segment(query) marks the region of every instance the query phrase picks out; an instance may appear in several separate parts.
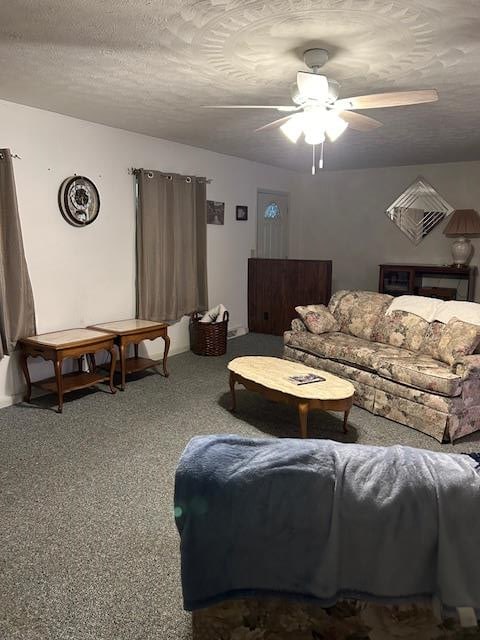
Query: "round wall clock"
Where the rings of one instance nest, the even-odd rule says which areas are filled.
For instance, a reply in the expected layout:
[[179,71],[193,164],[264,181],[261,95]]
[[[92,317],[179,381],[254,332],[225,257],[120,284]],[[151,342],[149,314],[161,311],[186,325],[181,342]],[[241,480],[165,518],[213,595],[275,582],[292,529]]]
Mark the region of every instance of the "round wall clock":
[[72,225],[78,227],[85,226],[92,223],[97,218],[100,207],[100,200],[98,191],[94,183],[88,178],[81,176],[73,176],[64,180],[60,187],[58,196],[59,206],[62,214],[66,221]]

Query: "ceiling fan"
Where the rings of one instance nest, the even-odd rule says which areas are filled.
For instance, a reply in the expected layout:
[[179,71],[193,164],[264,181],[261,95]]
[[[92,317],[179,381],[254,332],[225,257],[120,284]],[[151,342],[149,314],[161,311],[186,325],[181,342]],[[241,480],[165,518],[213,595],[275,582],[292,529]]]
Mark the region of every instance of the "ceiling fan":
[[256,131],[264,131],[279,127],[289,140],[296,143],[303,134],[306,143],[313,145],[313,156],[312,175],[316,172],[315,147],[320,144],[319,168],[323,168],[323,145],[327,137],[332,143],[349,127],[358,131],[367,132],[383,125],[378,120],[354,111],[368,109],[402,106],[433,102],[438,100],[438,93],[434,89],[373,94],[339,99],[339,83],[320,74],[320,70],[329,59],[328,51],[320,48],[314,48],[304,51],[304,62],[312,71],[299,71],[291,92],[293,105],[210,105],[205,108],[230,109],[275,109],[289,114],[260,127]]

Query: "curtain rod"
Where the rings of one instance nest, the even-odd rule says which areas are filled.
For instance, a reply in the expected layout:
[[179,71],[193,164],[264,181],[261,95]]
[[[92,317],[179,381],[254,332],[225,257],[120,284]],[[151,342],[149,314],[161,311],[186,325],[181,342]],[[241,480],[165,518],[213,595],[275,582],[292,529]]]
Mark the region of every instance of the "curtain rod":
[[[22,159],[19,155],[12,153],[10,153],[10,157],[14,159]],[[3,159],[3,155],[4,154],[0,153],[0,158]]]
[[[137,175],[141,170],[142,169],[134,168],[129,168],[128,170],[128,174],[133,175]],[[212,179],[207,178],[206,177],[204,181],[208,184],[212,183]],[[185,176],[188,177],[190,176]]]

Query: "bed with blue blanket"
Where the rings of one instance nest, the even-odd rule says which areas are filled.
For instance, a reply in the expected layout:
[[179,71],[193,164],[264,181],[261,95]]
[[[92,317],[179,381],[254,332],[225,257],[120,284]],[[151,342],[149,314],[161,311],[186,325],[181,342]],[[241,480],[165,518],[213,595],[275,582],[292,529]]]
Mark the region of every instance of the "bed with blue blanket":
[[181,541],[182,584],[185,610],[195,611],[234,599],[274,597],[330,608],[340,601],[352,600],[396,607],[410,603],[436,603],[437,609],[448,615],[460,611],[470,623],[480,611],[480,463],[472,456],[431,452],[403,446],[383,447],[342,444],[326,440],[268,439],[248,439],[235,436],[209,436],[192,438],[178,464],[175,486],[175,515]]

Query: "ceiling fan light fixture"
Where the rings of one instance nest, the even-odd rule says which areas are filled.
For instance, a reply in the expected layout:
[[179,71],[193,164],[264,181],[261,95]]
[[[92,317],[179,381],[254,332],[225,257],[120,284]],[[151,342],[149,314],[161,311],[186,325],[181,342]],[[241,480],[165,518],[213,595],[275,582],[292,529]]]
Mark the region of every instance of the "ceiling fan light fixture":
[[328,79],[324,75],[300,71],[297,74],[297,85],[299,93],[304,99],[319,101],[324,101],[328,98],[329,90]]
[[305,136],[305,141],[307,144],[316,145],[323,143],[325,140],[326,112],[324,107],[316,107],[305,111],[303,115],[303,129]]
[[337,115],[336,113],[330,112],[327,117],[326,128],[325,126],[326,133],[328,137],[331,142],[335,142],[344,132],[348,128],[348,123]]
[[304,130],[305,136],[305,141],[307,144],[316,145],[322,144],[325,140],[325,133],[323,128],[313,129],[309,128]]
[[303,131],[303,114],[295,114],[286,122],[279,128],[285,136],[293,143],[296,143],[300,137]]
[[291,85],[290,93],[292,101],[297,105],[302,105],[305,101],[305,99],[301,96],[296,82]]
[[340,90],[340,84],[336,81],[331,79],[327,79],[328,83],[328,98],[327,98],[329,103],[333,104],[338,98]]

